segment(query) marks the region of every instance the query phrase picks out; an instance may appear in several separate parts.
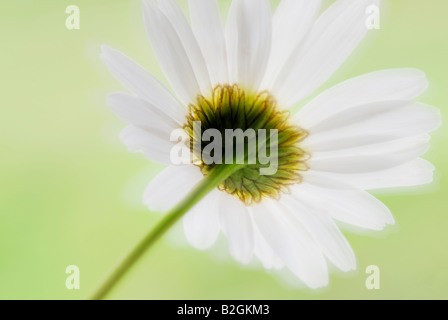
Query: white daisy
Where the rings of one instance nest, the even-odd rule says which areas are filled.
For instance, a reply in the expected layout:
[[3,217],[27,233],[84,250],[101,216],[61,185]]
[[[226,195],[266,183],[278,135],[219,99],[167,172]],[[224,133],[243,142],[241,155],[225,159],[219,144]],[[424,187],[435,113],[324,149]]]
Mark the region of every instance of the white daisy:
[[204,178],[213,167],[203,165],[174,166],[170,160],[170,153],[175,143],[169,140],[172,131],[181,128],[191,135],[192,121],[203,120],[204,128],[244,127],[275,128],[283,138],[279,143],[280,152],[278,172],[272,176],[261,176],[249,165],[227,176],[184,216],[183,223],[187,239],[197,249],[206,249],[213,245],[221,232],[227,237],[231,255],[241,263],[247,264],[256,256],[267,269],[288,269],[312,289],[328,285],[328,263],[344,271],[356,269],[356,261],[353,251],[338,227],[337,221],[365,229],[379,230],[395,222],[388,208],[365,190],[425,184],[432,181],[434,166],[420,158],[429,148],[429,132],[441,125],[438,109],[411,100],[425,91],[428,85],[423,72],[413,69],[393,69],[374,72],[344,82],[319,94],[293,116],[283,111],[300,103],[318,89],[341,65],[366,35],[366,7],[379,4],[379,0],[338,0],[320,15],[321,0],[282,0],[272,16],[269,0],[233,0],[224,27],[216,0],[189,0],[190,24],[175,0],[143,0],[143,7],[146,30],[155,54],[175,95],[134,61],[114,49],[104,46],[101,56],[108,69],[133,94],[117,93],[108,96],[108,104],[117,115],[130,124],[123,130],[121,138],[131,151],[142,152],[148,159],[169,165],[150,184],[144,193],[144,203],[153,211],[168,211],[182,201]]

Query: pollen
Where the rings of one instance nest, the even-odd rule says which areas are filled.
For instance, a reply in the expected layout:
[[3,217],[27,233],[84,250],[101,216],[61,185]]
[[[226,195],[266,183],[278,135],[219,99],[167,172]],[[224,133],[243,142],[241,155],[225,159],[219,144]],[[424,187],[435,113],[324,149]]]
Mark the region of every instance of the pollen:
[[[242,89],[237,85],[218,85],[212,91],[209,97],[198,96],[195,103],[189,105],[189,110],[184,128],[190,139],[190,150],[193,155],[195,165],[199,167],[203,175],[207,175],[216,165],[229,165],[229,153],[231,161],[240,161],[239,169],[231,175],[219,185],[217,189],[235,196],[247,205],[260,202],[266,197],[278,199],[283,193],[287,192],[289,187],[302,181],[302,173],[308,169],[306,162],[311,156],[299,146],[308,135],[307,131],[291,123],[289,111],[281,110],[278,106],[276,99],[267,91],[253,93]],[[238,158],[237,146],[233,145],[229,147],[228,140],[231,131],[242,133],[244,157]],[[221,134],[215,135],[213,142],[216,148],[210,148],[209,142],[199,141],[210,128]],[[250,143],[250,136],[247,132],[255,133],[255,143]],[[204,159],[205,154],[214,159],[213,163]],[[266,133],[261,141],[258,135],[264,131]],[[256,146],[251,153],[251,145]]]

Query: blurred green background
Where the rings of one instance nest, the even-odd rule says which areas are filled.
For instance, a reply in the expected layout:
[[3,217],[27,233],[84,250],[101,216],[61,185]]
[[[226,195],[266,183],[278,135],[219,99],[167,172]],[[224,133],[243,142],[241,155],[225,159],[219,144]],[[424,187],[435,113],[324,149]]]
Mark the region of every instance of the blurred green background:
[[[107,270],[154,225],[161,216],[150,212],[139,202],[146,185],[162,167],[148,162],[141,156],[126,152],[117,135],[123,125],[104,104],[107,92],[125,90],[105,69],[98,58],[99,45],[107,44],[122,50],[145,66],[158,77],[163,77],[145,36],[139,0],[1,0],[0,5],[0,32],[1,36],[0,67],[1,114],[0,139],[1,160],[0,177],[0,299],[86,299]],[[379,195],[396,216],[397,225],[382,233],[367,236],[345,232],[357,255],[358,270],[350,274],[333,273],[329,287],[321,290],[298,289],[256,267],[245,267],[233,262],[226,253],[224,241],[206,252],[196,251],[187,245],[179,228],[168,235],[142,260],[113,292],[110,298],[161,299],[371,299],[448,299],[448,186],[446,177],[448,172],[447,127],[443,127],[433,134],[432,147],[426,157],[437,167],[435,182],[430,186]],[[325,87],[350,77],[374,70],[395,67],[415,67],[425,71],[432,86],[419,100],[441,108],[443,115],[447,109],[448,67],[448,2],[444,0],[385,0],[383,8],[381,30],[371,32],[370,36]],[[68,31],[65,26],[65,8],[72,3],[81,9],[81,30]],[[374,264],[381,268],[381,289],[370,291],[365,288],[366,266]],[[67,265],[78,265],[81,272],[81,290],[68,290],[65,286]],[[220,1],[224,9],[230,1]]]

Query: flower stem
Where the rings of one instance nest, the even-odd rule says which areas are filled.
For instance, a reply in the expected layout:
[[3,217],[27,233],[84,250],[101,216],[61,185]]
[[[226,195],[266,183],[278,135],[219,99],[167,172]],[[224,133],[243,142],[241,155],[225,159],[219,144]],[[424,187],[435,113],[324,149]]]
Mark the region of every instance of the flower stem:
[[113,288],[148,249],[172,226],[190,209],[215,188],[224,180],[241,167],[237,165],[217,165],[186,197],[167,214],[118,264],[107,277],[92,296],[91,300],[100,300],[105,298]]

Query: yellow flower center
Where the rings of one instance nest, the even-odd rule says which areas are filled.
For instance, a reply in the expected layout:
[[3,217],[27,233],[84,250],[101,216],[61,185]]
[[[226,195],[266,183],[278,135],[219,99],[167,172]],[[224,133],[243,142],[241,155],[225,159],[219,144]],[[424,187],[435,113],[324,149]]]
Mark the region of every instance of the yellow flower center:
[[[298,145],[309,135],[306,131],[290,123],[290,112],[278,109],[277,102],[269,92],[261,92],[253,94],[240,88],[236,85],[218,85],[212,92],[209,98],[199,95],[195,104],[189,105],[189,113],[184,127],[190,138],[190,149],[197,165],[205,176],[217,165],[227,165],[229,158],[234,161],[243,161],[244,165],[219,185],[219,190],[224,191],[237,197],[247,205],[260,201],[265,197],[278,198],[293,184],[300,183],[302,179],[301,172],[308,170],[306,163],[310,156]],[[240,158],[237,151],[238,147],[231,145],[229,154],[229,135],[231,131],[239,133],[244,142],[244,157]],[[208,139],[209,143],[204,143],[202,137],[210,128],[221,135],[214,135],[215,140]],[[242,134],[250,132],[255,134],[255,143],[251,144],[251,134]],[[211,162],[204,158],[204,154],[216,160],[223,160]],[[219,146],[220,150],[210,147],[211,142]],[[238,139],[235,134],[230,140]],[[251,154],[251,146],[256,146]]]

